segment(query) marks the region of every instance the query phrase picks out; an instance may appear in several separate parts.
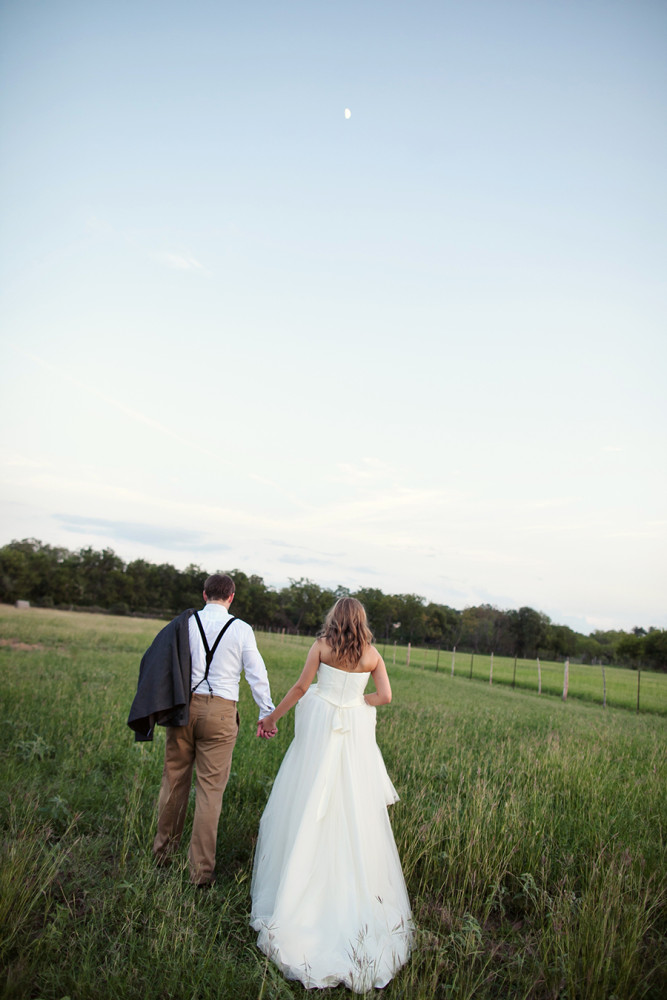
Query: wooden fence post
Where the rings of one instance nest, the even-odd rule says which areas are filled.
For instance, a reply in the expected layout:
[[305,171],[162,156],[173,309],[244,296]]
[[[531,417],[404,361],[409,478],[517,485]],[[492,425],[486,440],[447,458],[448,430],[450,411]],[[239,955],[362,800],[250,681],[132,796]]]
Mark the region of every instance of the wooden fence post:
[[541,682],[541,666],[539,657],[537,657],[538,682],[538,695],[541,695],[541,691],[542,687]]
[[436,658],[435,671],[436,672],[438,672],[438,668],[440,651],[440,644],[437,648]]
[[473,668],[474,654],[474,650],[471,654],[470,669],[469,679],[472,679]]
[[408,644],[407,651],[406,667],[408,667],[410,663],[411,645],[410,641]]
[[493,650],[490,657],[490,669],[489,682],[490,686],[492,686],[493,674],[493,665],[494,655]]
[[640,710],[640,688],[641,672],[641,668],[638,667],[638,674],[637,697],[637,708],[636,710],[638,714]]
[[515,688],[516,673],[517,663],[517,655],[515,654],[514,662],[513,677],[512,684],[512,688]]
[[395,665],[396,659],[396,650],[397,640],[395,640],[393,646],[393,665]]
[[453,649],[452,653],[451,670],[451,677],[454,677],[455,665],[456,650],[456,646],[454,646]]
[[567,698],[569,685],[569,658],[566,658],[564,666],[564,677],[562,699],[564,702]]

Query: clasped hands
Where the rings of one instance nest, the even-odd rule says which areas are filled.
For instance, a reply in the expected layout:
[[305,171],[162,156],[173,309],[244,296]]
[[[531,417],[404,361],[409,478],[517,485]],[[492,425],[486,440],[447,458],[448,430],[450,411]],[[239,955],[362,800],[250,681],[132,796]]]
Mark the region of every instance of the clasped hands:
[[273,737],[277,734],[277,726],[273,723],[267,723],[268,716],[263,719],[259,720],[257,727],[257,737],[262,738],[269,739]]

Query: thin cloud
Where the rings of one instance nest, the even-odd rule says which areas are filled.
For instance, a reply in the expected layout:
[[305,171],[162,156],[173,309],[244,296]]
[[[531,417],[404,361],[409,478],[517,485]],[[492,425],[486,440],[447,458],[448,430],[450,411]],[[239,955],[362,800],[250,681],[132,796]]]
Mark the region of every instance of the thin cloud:
[[198,271],[209,276],[208,270],[188,249],[177,253],[166,251],[147,252],[147,248],[142,247],[135,234],[117,229],[109,221],[94,214],[90,214],[86,220],[85,226],[89,235],[107,239],[116,238],[133,247],[138,247],[140,252],[149,254],[151,258],[169,268],[184,271]]
[[[78,380],[62,368],[34,354],[15,348],[16,353],[57,375],[59,379],[68,382],[80,390],[115,408],[130,418],[155,430],[159,433],[185,447],[190,451],[195,451],[218,464],[221,462],[221,455],[203,446],[196,441],[177,432],[141,411],[128,406],[91,383]],[[312,511],[313,508],[305,504],[294,494],[285,490],[273,481],[252,473],[247,478],[260,482],[285,497],[301,510]],[[282,523],[272,518],[260,518],[256,520],[252,517],[245,519],[249,523],[256,523],[260,525],[270,525],[273,529]]]
[[3,456],[2,463],[6,468],[17,468],[40,469],[44,467],[44,462],[41,460],[36,460],[26,456],[15,453],[7,453]]
[[72,376],[62,368],[38,356],[17,349],[17,353],[57,375],[59,379],[64,380],[75,386],[80,390],[112,406],[127,416],[136,421],[152,428],[189,449],[196,451],[217,462],[221,459],[219,455],[203,447],[195,441],[182,435],[139,410],[129,407],[92,384],[82,382]]
[[317,565],[330,565],[332,561],[320,558],[315,555],[309,557],[305,557],[292,554],[285,554],[278,557],[277,561],[285,564],[298,566]]
[[109,537],[117,541],[137,542],[153,548],[189,551],[209,552],[214,549],[219,550],[228,550],[230,546],[216,541],[201,532],[173,527],[162,527],[145,523],[106,519],[64,514],[57,514],[53,517],[65,529],[73,533]]
[[200,261],[199,261],[189,252],[177,254],[168,252],[158,252],[153,254],[154,259],[162,263],[166,266],[172,269],[188,271],[200,271],[205,274],[210,273]]
[[616,528],[612,527],[608,528],[606,537],[616,539],[632,539],[636,540],[649,539],[663,540],[665,536],[665,521],[656,520],[654,521],[648,521],[642,524],[628,528],[620,527]]
[[279,541],[268,538],[263,540],[267,545],[285,549],[289,552],[298,551],[308,552],[312,556],[323,556],[327,558],[336,558],[341,556],[345,553],[339,551],[330,552],[321,550],[314,550],[312,546],[293,544],[289,542]]
[[320,526],[324,523],[338,525],[345,523],[358,524],[369,519],[375,521],[389,518],[397,511],[413,510],[415,517],[437,507],[447,498],[443,491],[434,490],[396,489],[393,491],[385,490],[362,500],[328,506],[316,512],[306,521],[309,527]]
[[386,479],[392,472],[390,466],[380,460],[373,458],[363,458],[360,463],[337,463],[335,472],[326,478],[331,482],[343,483],[347,485],[365,486],[379,479]]
[[277,493],[281,495],[297,507],[303,510],[312,510],[313,508],[307,504],[299,497],[291,491],[286,490],[274,481],[255,473],[249,473],[248,478],[262,485],[268,486]]
[[253,514],[243,509],[239,509],[173,500],[162,494],[150,494],[96,479],[74,479],[70,476],[51,475],[47,471],[24,478],[20,484],[34,493],[43,490],[55,491],[68,498],[74,496],[79,503],[94,498],[108,504],[112,500],[131,506],[133,510],[143,509],[152,515],[158,510],[169,513],[172,518],[181,522],[206,524],[213,531],[224,531],[228,534],[240,528],[249,529],[256,533],[285,533],[287,526],[284,522]]

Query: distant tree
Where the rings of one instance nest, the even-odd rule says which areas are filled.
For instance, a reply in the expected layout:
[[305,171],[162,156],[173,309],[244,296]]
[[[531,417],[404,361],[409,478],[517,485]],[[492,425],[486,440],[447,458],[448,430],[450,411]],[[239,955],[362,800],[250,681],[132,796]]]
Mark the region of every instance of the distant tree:
[[314,582],[306,578],[295,580],[290,577],[290,586],[279,591],[279,601],[282,612],[294,630],[313,634],[320,626],[326,613],[334,602],[334,593],[330,590],[323,590]]
[[510,627],[515,643],[515,652],[520,657],[534,657],[543,649],[547,638],[550,619],[544,614],[529,607],[525,606],[516,611],[510,612]]
[[232,613],[250,624],[251,599],[248,576],[237,567],[227,572],[232,577],[235,587],[235,593]]
[[603,646],[615,646],[616,644],[626,633],[620,630],[596,630],[590,634],[590,638],[594,639]]
[[268,628],[277,625],[279,616],[279,598],[277,593],[266,585],[262,577],[257,575],[248,576],[237,568],[229,572],[235,582],[236,590],[234,604],[232,609],[233,613],[255,627]]
[[[0,600],[4,603],[13,603],[19,599],[28,599],[27,590],[24,586],[24,581],[29,580],[27,560],[23,553],[17,551],[8,544],[0,549]],[[16,596],[21,592],[21,598]]]
[[651,626],[643,639],[644,653],[648,665],[654,669],[663,671],[667,670],[667,630],[661,630]]
[[[149,593],[150,603],[147,610],[156,614],[173,615],[185,609],[180,604],[181,593],[180,588],[180,573],[171,563],[152,565],[149,581]],[[202,600],[200,591],[195,602],[186,602],[186,606],[199,606]]]
[[132,610],[145,612],[151,603],[150,584],[153,566],[143,559],[139,559],[131,562],[127,565],[125,573],[125,599]]
[[477,653],[491,653],[494,635],[495,609],[488,605],[466,607],[463,611],[461,617],[461,623],[462,629],[460,642],[461,646]]
[[79,602],[85,606],[108,607],[123,599],[123,583],[124,565],[121,559],[108,547],[100,552],[89,546],[79,551],[79,564],[77,570],[77,578],[79,582]]
[[460,615],[460,627],[459,644],[461,648],[485,654],[493,652],[500,655],[511,655],[516,651],[515,622],[517,612],[503,611],[489,604],[467,607]]
[[374,634],[377,641],[387,642],[391,639],[393,641],[395,631],[394,624],[399,621],[397,606],[397,600],[393,596],[384,594],[379,588],[362,588],[353,594],[364,605],[368,618],[370,627]]
[[202,596],[205,580],[209,574],[196,564],[192,563],[179,573],[178,588],[176,595],[176,608],[180,610],[192,607],[199,608],[202,603]]
[[53,565],[48,553],[50,548],[35,538],[25,538],[20,541],[14,540],[0,549],[0,600],[10,604],[20,600],[35,601],[48,595],[52,596]]
[[424,640],[426,629],[426,622],[425,599],[419,595],[411,594],[394,595],[396,620],[401,624],[395,631],[397,640],[404,642],[419,643]]
[[616,647],[618,657],[622,663],[628,663],[634,670],[639,666],[643,656],[644,650],[644,641],[642,636],[625,633],[618,642]]
[[586,637],[577,633],[574,633],[576,641],[576,656],[580,658],[582,663],[587,664],[608,664],[613,662],[615,657],[615,647],[608,644],[602,644],[592,636]]
[[425,626],[426,630],[425,637],[428,643],[451,649],[455,644],[460,625],[460,613],[447,606],[433,603],[429,603],[425,610]]
[[546,630],[546,634],[544,640],[544,648],[547,653],[555,659],[570,657],[574,656],[577,649],[578,636],[569,626],[550,624]]

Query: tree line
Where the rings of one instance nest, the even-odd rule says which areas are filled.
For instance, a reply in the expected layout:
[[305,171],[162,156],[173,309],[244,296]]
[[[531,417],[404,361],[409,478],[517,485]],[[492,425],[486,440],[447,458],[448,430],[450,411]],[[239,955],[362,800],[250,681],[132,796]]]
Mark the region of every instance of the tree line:
[[[551,621],[547,615],[530,607],[504,610],[485,604],[459,610],[432,602],[417,594],[387,594],[376,588],[363,588],[352,593],[345,587],[323,588],[309,579],[291,579],[289,585],[278,590],[266,585],[262,577],[235,569],[229,571],[236,584],[235,613],[256,628],[314,635],[334,600],[351,594],[364,603],[377,643],[409,643],[484,654],[552,659],[576,658],[585,663],[618,663],[667,671],[667,630],[635,628],[632,632],[598,630],[587,636]],[[106,611],[113,613],[168,618],[188,607],[199,607],[207,572],[193,563],[181,571],[169,564],[154,564],[140,558],[126,563],[110,549],[98,551],[88,546],[74,552],[33,539],[14,540],[0,549],[0,603],[28,600],[35,606]]]

